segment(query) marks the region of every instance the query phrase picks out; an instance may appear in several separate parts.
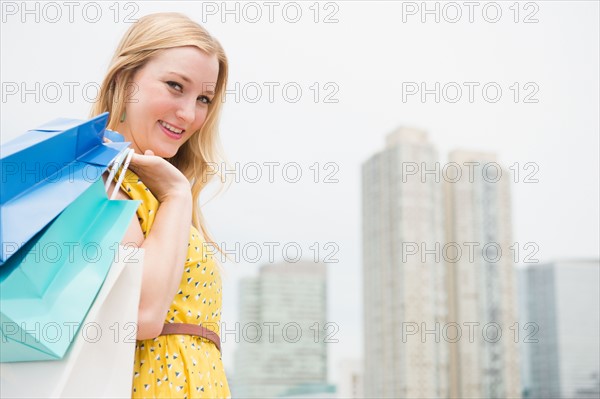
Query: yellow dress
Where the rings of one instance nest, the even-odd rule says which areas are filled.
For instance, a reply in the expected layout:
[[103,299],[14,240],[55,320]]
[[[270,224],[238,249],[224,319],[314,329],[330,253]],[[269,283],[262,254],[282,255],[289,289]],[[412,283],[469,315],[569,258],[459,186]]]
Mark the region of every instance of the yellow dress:
[[[201,337],[186,335],[168,335],[136,342],[132,394],[132,398],[227,398],[231,396],[220,352],[212,342]],[[165,323],[183,323],[202,324],[220,335],[220,329],[222,286],[219,271],[212,256],[203,251],[203,242],[196,228],[191,225],[187,257],[179,289],[166,315]],[[143,200],[136,213],[145,237],[151,229],[159,204],[157,200],[134,172],[127,170],[122,187],[132,199]]]

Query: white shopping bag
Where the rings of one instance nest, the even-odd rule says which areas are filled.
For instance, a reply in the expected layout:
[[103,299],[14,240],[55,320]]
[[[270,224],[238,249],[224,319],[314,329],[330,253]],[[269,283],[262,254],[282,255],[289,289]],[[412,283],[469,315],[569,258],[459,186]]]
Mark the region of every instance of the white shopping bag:
[[0,363],[0,398],[13,398],[126,398],[131,396],[131,390],[138,309],[143,263],[143,249],[119,246],[119,250],[94,303],[85,320],[76,333],[76,337],[67,355],[61,360],[12,363]]

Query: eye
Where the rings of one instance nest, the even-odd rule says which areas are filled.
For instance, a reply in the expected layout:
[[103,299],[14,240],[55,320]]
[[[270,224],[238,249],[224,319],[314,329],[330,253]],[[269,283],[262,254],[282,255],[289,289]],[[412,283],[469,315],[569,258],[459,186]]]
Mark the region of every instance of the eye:
[[167,81],[166,83],[172,88],[178,91],[182,91],[183,87],[178,83],[173,81]]
[[197,100],[205,104],[210,104],[212,103],[211,99],[206,96],[199,96]]

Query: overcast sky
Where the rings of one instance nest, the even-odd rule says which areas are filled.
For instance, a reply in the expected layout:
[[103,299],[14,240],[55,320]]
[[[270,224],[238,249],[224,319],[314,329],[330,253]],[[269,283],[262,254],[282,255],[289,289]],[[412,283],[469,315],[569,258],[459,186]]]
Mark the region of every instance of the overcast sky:
[[[0,121],[2,142],[55,117],[87,118],[94,94],[120,37],[130,24],[125,20],[158,11],[181,11],[203,24],[222,42],[230,61],[230,90],[221,123],[222,141],[230,163],[262,165],[262,179],[255,183],[240,181],[203,208],[215,238],[229,246],[279,241],[274,258],[281,261],[283,244],[295,241],[308,259],[316,253],[308,247],[317,241],[321,259],[328,254],[340,262],[329,264],[329,320],[339,324],[338,344],[330,344],[331,366],[344,357],[360,356],[362,349],[360,178],[361,164],[384,146],[385,136],[399,125],[426,130],[444,162],[448,152],[457,148],[495,152],[506,168],[518,162],[522,175],[512,188],[514,242],[539,244],[538,259],[599,257],[599,7],[597,1],[531,2],[514,7],[512,2],[480,2],[471,11],[459,1],[458,7],[439,5],[440,19],[420,12],[421,2],[383,2],[276,3],[269,22],[269,6],[263,2],[238,5],[239,23],[235,14],[222,14],[221,2],[150,2],[76,4],[69,22],[69,9],[61,3],[51,8],[40,2],[31,14],[23,13],[22,2],[3,2],[1,37],[2,107]],[[237,320],[237,280],[256,271],[259,263],[226,263],[224,322]],[[441,98],[436,104],[433,93],[420,100],[420,93],[409,95],[407,90],[422,85],[432,90],[439,81]],[[224,360],[231,371],[234,347],[228,342],[224,347]],[[271,183],[265,162],[279,162]],[[294,161],[303,173],[298,183],[286,182],[294,177]],[[539,183],[524,183],[525,175],[534,171]],[[22,84],[39,95],[28,94],[22,99]],[[462,88],[462,97],[452,104],[457,87]],[[498,86],[502,91],[498,101],[492,102]],[[475,89],[470,103],[468,84]],[[253,177],[255,169],[246,168],[247,176]],[[271,102],[268,84],[274,87]],[[299,87],[302,94],[292,103]],[[283,177],[284,164],[291,165]],[[75,88],[69,99],[69,85]]]

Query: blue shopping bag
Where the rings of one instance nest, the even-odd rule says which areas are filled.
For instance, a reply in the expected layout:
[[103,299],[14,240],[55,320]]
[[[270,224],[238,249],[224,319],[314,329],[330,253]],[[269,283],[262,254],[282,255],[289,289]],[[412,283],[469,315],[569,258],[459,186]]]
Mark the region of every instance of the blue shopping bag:
[[[130,144],[126,142],[102,143],[109,114],[105,113],[86,121],[67,119],[57,119],[28,132],[3,145],[0,158],[1,170],[0,211],[0,266],[25,243],[41,230],[93,183],[99,179],[111,161]],[[116,141],[115,133],[110,132],[112,140]]]
[[41,232],[32,239],[0,268],[0,362],[30,361],[59,359],[63,357],[79,331],[81,323],[84,319],[104,281],[114,259],[115,252],[141,201],[123,200],[109,200],[104,190],[104,185],[101,179],[94,183]]

